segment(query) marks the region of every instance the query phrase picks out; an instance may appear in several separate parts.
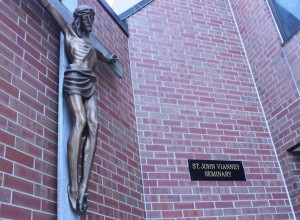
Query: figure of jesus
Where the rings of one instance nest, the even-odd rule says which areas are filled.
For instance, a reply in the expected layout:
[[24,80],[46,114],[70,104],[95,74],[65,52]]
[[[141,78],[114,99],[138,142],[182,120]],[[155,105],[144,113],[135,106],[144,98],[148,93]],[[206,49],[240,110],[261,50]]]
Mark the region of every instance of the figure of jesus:
[[[50,4],[48,0],[38,0],[41,5],[49,12],[56,21],[61,30],[64,35],[66,51],[70,63],[67,68],[64,74],[64,90],[73,120],[73,124],[67,146],[68,150],[68,165],[70,181],[67,190],[70,205],[74,211],[80,215],[87,214],[87,198],[88,182],[91,171],[96,148],[98,125],[98,111],[96,103],[96,99],[93,95],[95,88],[96,76],[93,71],[96,65],[97,58],[105,62],[112,63],[116,62],[118,58],[114,55],[107,57],[93,47],[90,42],[89,36],[92,30],[95,12],[91,7],[85,5],[77,7],[73,13],[74,19],[73,23],[68,23],[58,11]],[[82,168],[81,177],[79,181],[79,159],[82,151]]]

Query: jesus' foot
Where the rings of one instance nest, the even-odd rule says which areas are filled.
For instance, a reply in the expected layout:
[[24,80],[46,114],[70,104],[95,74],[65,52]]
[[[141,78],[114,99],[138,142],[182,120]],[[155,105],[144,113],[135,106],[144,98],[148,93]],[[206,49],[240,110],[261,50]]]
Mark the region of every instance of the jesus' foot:
[[74,191],[70,189],[70,186],[68,186],[68,196],[70,205],[72,209],[76,212],[77,212],[77,208],[76,205],[78,193],[76,190]]
[[84,214],[86,215],[87,214],[87,210],[88,206],[87,199],[88,194],[84,191],[81,193],[79,193],[77,200],[77,211],[80,216]]

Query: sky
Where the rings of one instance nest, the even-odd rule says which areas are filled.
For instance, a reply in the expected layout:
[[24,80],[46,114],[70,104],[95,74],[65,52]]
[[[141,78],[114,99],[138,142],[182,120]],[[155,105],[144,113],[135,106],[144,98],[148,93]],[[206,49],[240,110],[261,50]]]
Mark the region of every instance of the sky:
[[106,0],[107,3],[111,6],[112,6],[114,0]]

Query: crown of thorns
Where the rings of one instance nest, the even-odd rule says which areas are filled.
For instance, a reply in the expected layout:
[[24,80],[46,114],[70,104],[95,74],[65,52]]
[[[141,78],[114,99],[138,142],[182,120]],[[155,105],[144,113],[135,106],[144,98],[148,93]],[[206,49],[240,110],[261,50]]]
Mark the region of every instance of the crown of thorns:
[[95,15],[95,13],[93,9],[94,8],[92,8],[88,6],[80,6],[76,8],[73,14],[74,17],[77,18],[75,17],[81,16],[87,14],[91,14]]

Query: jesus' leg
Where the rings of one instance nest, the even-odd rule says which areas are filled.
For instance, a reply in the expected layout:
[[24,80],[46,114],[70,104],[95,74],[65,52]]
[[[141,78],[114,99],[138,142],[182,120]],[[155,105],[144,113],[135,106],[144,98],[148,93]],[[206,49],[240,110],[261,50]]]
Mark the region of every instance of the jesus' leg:
[[92,169],[93,161],[96,149],[97,140],[98,122],[98,110],[96,102],[96,97],[92,96],[84,102],[87,117],[88,133],[86,139],[86,140],[83,151],[83,161],[82,174],[81,181],[79,186],[78,195],[77,209],[79,214],[86,214],[87,210],[87,200],[86,196],[87,194],[88,182],[90,174]]
[[86,113],[84,105],[82,101],[82,96],[75,94],[67,96],[67,99],[73,120],[73,125],[70,136],[68,142],[68,163],[70,180],[69,182],[68,191],[69,201],[71,206],[74,211],[78,211],[76,206],[78,195],[78,163],[80,155],[81,140],[83,131],[86,124]]

